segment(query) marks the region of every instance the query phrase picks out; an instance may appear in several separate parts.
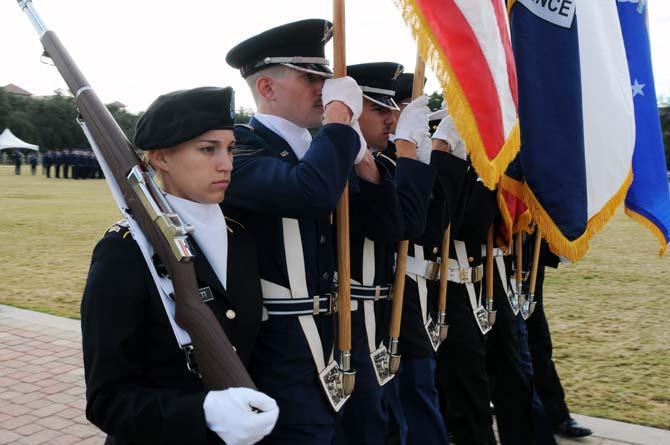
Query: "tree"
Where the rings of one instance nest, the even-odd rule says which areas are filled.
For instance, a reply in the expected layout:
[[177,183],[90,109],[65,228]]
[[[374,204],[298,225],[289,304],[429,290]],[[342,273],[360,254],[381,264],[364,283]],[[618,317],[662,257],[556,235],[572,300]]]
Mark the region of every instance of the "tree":
[[108,104],[107,107],[114,118],[129,139],[132,141],[135,132],[135,128],[139,115],[134,114],[130,113],[124,108],[120,107],[115,104]]
[[0,89],[0,131],[4,130],[7,126],[7,122],[11,113],[11,110],[7,94],[4,90]]
[[253,114],[253,110],[251,109],[245,109],[244,107],[240,107],[237,111],[235,117],[235,124],[248,124]]
[[436,111],[441,109],[442,107],[443,102],[443,98],[442,94],[436,91],[429,96],[429,109],[432,111]]

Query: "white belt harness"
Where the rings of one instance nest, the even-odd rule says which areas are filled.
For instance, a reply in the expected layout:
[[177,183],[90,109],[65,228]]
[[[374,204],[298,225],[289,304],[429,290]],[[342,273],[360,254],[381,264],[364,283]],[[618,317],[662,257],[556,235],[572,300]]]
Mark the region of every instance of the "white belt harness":
[[[327,357],[324,353],[318,329],[315,322],[314,316],[319,313],[329,312],[321,309],[323,296],[309,297],[306,280],[305,265],[298,219],[288,218],[282,218],[284,246],[290,289],[266,280],[261,280],[261,286],[263,294],[264,305],[269,306],[296,304],[295,308],[302,308],[305,303],[314,305],[305,312],[301,309],[293,310],[267,310],[267,315],[296,315],[302,329],[319,376],[320,382],[333,409],[337,411],[342,407],[348,398],[347,396],[335,399],[328,390],[329,383],[328,378],[338,372],[339,368],[333,358],[334,354],[334,344]],[[333,294],[330,298],[337,298]]]
[[[428,292],[426,282],[426,278],[422,273],[417,273],[427,269],[423,265],[428,262],[424,258],[424,251],[423,246],[416,244],[414,246],[414,257],[408,256],[406,275],[411,279],[417,283],[421,313],[424,329],[435,351],[437,348],[433,341],[429,327],[433,322],[432,318],[428,312],[428,307],[427,300]],[[410,267],[410,262],[414,266],[418,265],[420,267]],[[409,261],[411,257],[413,261]]]
[[[502,249],[496,248],[493,251],[499,276],[504,288],[508,303],[510,306],[515,316],[518,314],[520,309],[518,296],[511,285],[507,273],[504,258],[505,255]],[[486,256],[486,245],[482,245],[482,256]]]
[[[432,261],[423,259],[423,255],[420,256],[415,254],[415,257],[407,256],[407,273],[419,276],[429,280],[438,280],[440,277],[440,265],[442,260]],[[463,284],[470,282],[471,283],[480,281],[483,275],[483,266],[480,265],[473,268],[468,265],[461,267],[457,260],[449,258],[448,273],[447,281]]]
[[[473,282],[465,283],[465,284],[473,313],[478,326],[482,334],[486,334],[490,329],[488,321],[488,313],[481,302],[482,287],[480,284],[480,291],[477,297]],[[457,240],[454,240],[454,246],[459,265],[462,267],[466,267],[469,265],[468,260],[468,256],[465,242]]]
[[[391,380],[395,375],[388,373],[386,368],[380,364],[387,358],[388,353],[383,341],[376,345],[376,318],[374,309],[375,299],[366,299],[361,300],[363,307],[363,314],[367,338],[368,347],[373,368],[380,386],[382,386]],[[374,242],[365,237],[363,249],[362,274],[362,285],[367,288],[373,287],[375,272]],[[353,293],[354,286],[360,284],[351,279]],[[387,286],[390,290],[390,286]]]

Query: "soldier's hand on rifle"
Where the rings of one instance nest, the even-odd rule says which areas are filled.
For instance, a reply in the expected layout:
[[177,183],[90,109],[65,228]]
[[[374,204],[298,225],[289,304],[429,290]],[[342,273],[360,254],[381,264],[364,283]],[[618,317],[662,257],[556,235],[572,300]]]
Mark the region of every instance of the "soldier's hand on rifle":
[[207,394],[203,405],[207,427],[213,431],[228,445],[246,445],[256,443],[271,432],[278,418],[279,409],[274,399],[260,392],[247,388],[230,388],[225,390],[211,391]]
[[357,121],[362,111],[363,102],[362,91],[354,79],[350,77],[346,76],[335,79],[327,79],[324,83],[322,91],[322,101],[326,111],[326,123],[334,123],[330,120],[329,105],[335,105],[339,103],[346,105],[350,113],[349,120],[340,122],[350,124]]
[[429,111],[428,106],[428,97],[424,95],[419,97],[411,102],[402,112],[399,117],[395,132],[396,140],[401,139],[413,142],[418,149],[429,133],[429,122],[428,117]]
[[465,160],[467,156],[465,149],[465,145],[462,141],[455,127],[452,117],[448,115],[443,119],[442,119],[432,137],[433,141],[440,140],[446,142],[451,149],[449,152],[453,155],[461,159]]

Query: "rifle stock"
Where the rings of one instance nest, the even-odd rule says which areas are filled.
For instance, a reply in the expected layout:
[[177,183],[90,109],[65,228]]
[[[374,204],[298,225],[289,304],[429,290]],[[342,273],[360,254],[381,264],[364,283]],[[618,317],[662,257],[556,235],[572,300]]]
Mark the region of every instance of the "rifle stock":
[[193,264],[187,259],[180,262],[173,252],[172,246],[144,206],[141,198],[129,183],[128,176],[133,168],[138,166],[146,173],[146,167],[139,158],[132,145],[76,65],[54,32],[48,31],[28,0],[17,0],[37,30],[46,53],[52,60],[74,96],[76,104],[94,142],[99,147],[105,162],[109,167],[128,207],[128,212],[138,224],[167,269],[174,285],[176,316],[176,322],[187,331],[193,343],[193,350],[204,385],[209,389],[221,389],[240,386],[254,387],[252,380],[213,313],[200,299]]

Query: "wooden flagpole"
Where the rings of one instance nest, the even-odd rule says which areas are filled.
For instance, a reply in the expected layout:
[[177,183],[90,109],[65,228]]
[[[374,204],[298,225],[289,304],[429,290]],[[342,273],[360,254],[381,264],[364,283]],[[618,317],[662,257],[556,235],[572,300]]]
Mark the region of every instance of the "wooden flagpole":
[[493,253],[494,245],[494,224],[492,223],[488,229],[486,251],[486,311],[487,309],[489,327],[492,327],[495,322],[496,316],[496,312],[493,308],[494,268],[494,257]]
[[[395,374],[399,367],[400,361],[400,357],[398,353],[398,341],[400,332],[404,294],[408,248],[409,243],[407,239],[398,243],[396,265],[392,294],[391,324],[389,330],[390,343],[389,348],[390,360],[389,369],[391,373]],[[417,50],[416,66],[414,74],[412,97],[414,99],[423,94],[425,69],[425,64]]]
[[[343,387],[345,395],[349,395],[353,390],[355,378],[355,374],[351,367],[351,343],[350,276],[349,201],[348,185],[346,185],[338,203],[336,211],[338,264],[338,337],[339,365],[343,375]],[[334,53],[334,78],[346,76],[345,12],[345,0],[333,0],[333,31]]]
[[534,246],[532,265],[529,286],[528,296],[529,300],[529,304],[528,317],[533,313],[536,303],[534,299],[537,277],[539,266],[539,260],[542,237],[539,227],[537,227],[536,230]]

